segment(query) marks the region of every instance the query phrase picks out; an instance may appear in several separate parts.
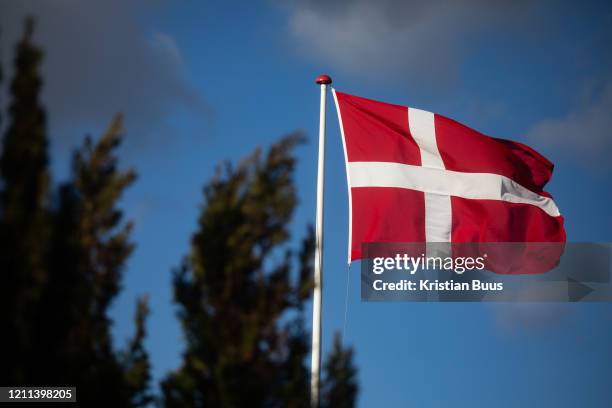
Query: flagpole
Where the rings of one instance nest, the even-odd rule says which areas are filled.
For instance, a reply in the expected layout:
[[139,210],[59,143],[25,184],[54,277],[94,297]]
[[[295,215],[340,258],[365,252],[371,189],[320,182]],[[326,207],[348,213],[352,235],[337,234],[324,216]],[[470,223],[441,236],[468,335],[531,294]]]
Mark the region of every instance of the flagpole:
[[323,251],[323,211],[325,148],[326,99],[327,93],[327,87],[332,81],[328,75],[319,75],[315,82],[320,85],[320,116],[318,158],[317,189],[316,216],[314,276],[313,305],[312,342],[311,367],[311,408],[319,408],[320,390],[321,340],[321,317],[322,295]]

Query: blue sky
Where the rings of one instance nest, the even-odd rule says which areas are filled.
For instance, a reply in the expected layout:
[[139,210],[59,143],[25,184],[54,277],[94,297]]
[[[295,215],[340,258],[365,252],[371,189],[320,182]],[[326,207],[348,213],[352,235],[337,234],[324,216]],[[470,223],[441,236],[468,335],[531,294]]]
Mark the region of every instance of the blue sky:
[[[122,345],[129,335],[136,296],[148,292],[152,307],[147,345],[152,357],[155,380],[179,365],[183,343],[170,286],[171,271],[186,253],[202,200],[202,187],[222,159],[238,160],[257,146],[267,146],[291,130],[304,130],[310,142],[298,149],[297,182],[301,201],[291,227],[297,240],[314,220],[319,89],[313,82],[317,73],[330,73],[338,90],[445,114],[489,135],[522,141],[538,149],[557,165],[549,189],[565,217],[569,241],[611,241],[612,154],[612,5],[601,2],[515,2],[511,7],[498,2],[468,1],[460,5],[450,2],[347,1],[229,2],[110,1],[102,5],[60,0],[46,3],[31,1],[3,3],[0,56],[5,66],[23,13],[30,10],[40,17],[38,40],[46,49],[44,99],[48,107],[55,180],[66,178],[69,153],[85,133],[100,134],[116,110],[126,114],[126,139],[120,162],[136,168],[140,177],[121,202],[129,218],[135,220],[134,242],[138,245],[125,273],[124,290],[113,306],[115,340]],[[360,407],[389,406],[609,406],[612,395],[608,382],[612,371],[612,308],[610,304],[556,304],[552,305],[361,303],[359,297],[359,263],[351,267],[345,342],[355,347],[361,387]],[[328,350],[335,330],[343,330],[346,292],[347,200],[343,158],[335,109],[330,105],[328,111],[323,337]]]

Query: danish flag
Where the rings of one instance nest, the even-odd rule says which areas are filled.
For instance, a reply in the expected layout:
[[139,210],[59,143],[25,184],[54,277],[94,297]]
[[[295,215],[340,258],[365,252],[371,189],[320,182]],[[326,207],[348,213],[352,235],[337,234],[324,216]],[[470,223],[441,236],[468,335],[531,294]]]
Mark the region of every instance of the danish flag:
[[542,189],[552,176],[553,164],[535,150],[521,143],[486,136],[449,118],[419,109],[380,102],[333,90],[342,134],[349,192],[349,262],[363,258],[361,243],[373,242],[565,242],[566,237],[560,212],[552,197]]

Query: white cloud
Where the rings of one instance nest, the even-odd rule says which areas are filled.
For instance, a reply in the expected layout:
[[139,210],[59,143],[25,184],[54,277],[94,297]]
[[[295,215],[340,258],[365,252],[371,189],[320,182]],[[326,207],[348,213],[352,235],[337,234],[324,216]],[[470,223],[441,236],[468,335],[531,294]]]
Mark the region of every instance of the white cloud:
[[596,94],[582,103],[563,117],[543,120],[532,127],[526,136],[536,145],[542,146],[547,150],[554,149],[563,153],[576,161],[595,166],[602,166],[610,167],[611,163],[609,158],[612,153],[612,81],[609,81],[602,89],[599,94]]
[[155,2],[109,0],[101,2],[86,2],[78,0],[58,0],[54,1],[11,1],[3,4],[0,20],[3,65],[5,69],[5,85],[10,79],[14,44],[22,33],[24,16],[31,14],[38,20],[34,39],[42,48],[45,54],[42,69],[44,83],[42,97],[47,109],[52,132],[52,140],[73,145],[80,139],[85,131],[104,128],[114,113],[121,111],[125,113],[129,137],[127,142],[141,141],[164,132],[170,116],[177,112],[208,113],[205,102],[186,77],[179,46],[171,36],[165,33],[148,32],[143,22],[146,13],[156,6]]
[[532,18],[532,1],[511,2],[476,0],[460,2],[452,1],[432,1],[428,2],[389,0],[372,1],[362,0],[340,1],[305,1],[292,2],[289,30],[302,46],[304,52],[348,72],[364,75],[390,76],[408,81],[427,81],[430,85],[435,82],[443,84],[457,76],[462,52],[472,43],[474,33],[493,28],[520,32],[525,24]]
[[570,303],[495,303],[491,304],[497,326],[500,331],[507,332],[518,333],[528,331],[547,331],[555,327],[562,326],[569,321],[574,311]]

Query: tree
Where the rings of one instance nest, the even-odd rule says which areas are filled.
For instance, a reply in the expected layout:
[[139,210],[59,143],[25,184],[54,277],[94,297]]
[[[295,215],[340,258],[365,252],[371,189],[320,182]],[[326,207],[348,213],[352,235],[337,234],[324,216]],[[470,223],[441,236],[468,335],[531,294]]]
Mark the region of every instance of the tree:
[[340,336],[335,334],[333,348],[324,367],[325,371],[322,394],[322,406],[329,408],[347,408],[354,407],[356,402],[358,392],[357,375],[357,371],[353,361],[353,349],[343,349]]
[[190,253],[174,273],[174,292],[186,341],[186,348],[180,368],[169,374],[162,384],[165,405],[171,407],[300,407],[309,405],[309,373],[304,364],[309,352],[309,336],[304,327],[304,306],[310,295],[312,287],[313,231],[309,229],[297,254],[286,246],[290,237],[288,228],[297,200],[293,176],[295,164],[293,149],[304,138],[294,133],[273,145],[264,157],[259,149],[234,167],[227,163],[204,189],[205,203],[202,208],[197,231],[193,236]]
[[145,405],[150,399],[148,388],[148,359],[142,343],[145,335],[144,324],[148,311],[145,299],[141,300],[137,307],[135,336],[124,352],[117,354],[113,348],[110,330],[111,322],[108,309],[119,292],[124,266],[133,249],[133,245],[129,239],[132,228],[131,222],[124,223],[117,203],[126,187],[134,181],[136,176],[133,170],[122,171],[117,168],[116,150],[121,142],[122,118],[117,116],[102,137],[95,143],[88,136],[83,147],[74,153],[71,180],[60,187],[57,207],[54,212],[53,235],[49,258],[50,278],[43,298],[38,330],[40,335],[53,333],[54,346],[65,369],[47,375],[63,376],[66,382],[78,384],[80,401],[115,406]]
[[7,129],[4,135],[0,160],[0,270],[2,274],[2,284],[0,288],[0,317],[3,322],[7,342],[2,349],[3,370],[0,378],[6,385],[8,380],[18,381],[27,379],[26,367],[21,361],[35,345],[29,333],[29,323],[36,318],[37,305],[47,278],[44,262],[49,233],[48,224],[48,212],[45,207],[49,183],[47,150],[46,115],[39,101],[39,95],[42,84],[39,73],[39,66],[42,59],[42,51],[32,44],[34,21],[28,18],[22,39],[16,45],[16,56],[14,61],[15,75],[10,86],[10,103]]
[[78,400],[86,405],[123,406],[141,406],[150,402],[148,357],[143,347],[145,318],[149,312],[144,298],[138,303],[136,318],[136,333],[124,352],[117,354],[112,345],[108,309],[119,290],[124,267],[134,245],[130,242],[131,223],[124,223],[117,204],[124,190],[135,180],[134,170],[120,171],[117,166],[116,150],[121,140],[122,124],[121,117],[115,118],[106,133],[95,144],[89,137],[74,155],[71,179],[51,195],[49,188],[45,113],[38,99],[42,82],[39,72],[42,53],[32,42],[34,22],[28,18],[23,36],[16,48],[15,75],[11,85],[8,127],[4,135],[0,163],[0,295],[3,336],[1,383],[16,385],[75,385],[78,389]]
[[121,353],[121,362],[124,368],[124,381],[127,387],[130,405],[134,407],[141,407],[146,406],[153,402],[154,398],[149,389],[149,384],[151,380],[151,376],[150,372],[151,368],[148,354],[144,346],[144,340],[146,336],[146,320],[150,312],[147,297],[143,297],[138,300],[135,315],[135,325],[136,329],[134,337],[130,341],[127,349]]

